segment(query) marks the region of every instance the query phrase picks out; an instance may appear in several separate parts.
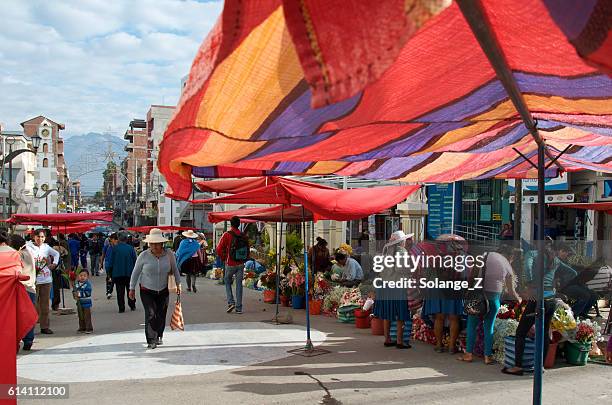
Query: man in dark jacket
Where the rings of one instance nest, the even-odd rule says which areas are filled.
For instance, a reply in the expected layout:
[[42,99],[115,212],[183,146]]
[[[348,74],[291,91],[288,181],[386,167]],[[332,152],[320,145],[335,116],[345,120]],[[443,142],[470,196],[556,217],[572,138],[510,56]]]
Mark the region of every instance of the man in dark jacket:
[[[133,247],[127,243],[128,237],[126,233],[120,233],[118,237],[120,242],[112,248],[111,252],[112,258],[109,259],[110,265],[110,272],[112,275],[112,280],[116,287],[118,307],[119,307],[119,313],[125,312],[125,298],[129,291],[129,283],[137,258],[136,253]],[[128,304],[133,312],[136,308],[136,304],[135,300],[131,300],[128,295]]]

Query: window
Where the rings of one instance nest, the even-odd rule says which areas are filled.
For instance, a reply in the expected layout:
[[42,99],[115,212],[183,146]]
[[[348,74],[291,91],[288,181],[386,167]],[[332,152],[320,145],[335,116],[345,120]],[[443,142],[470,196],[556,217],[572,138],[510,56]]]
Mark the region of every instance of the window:
[[49,159],[45,158],[44,157],[43,162],[42,164],[44,168],[47,168],[48,166],[48,160]]
[[49,152],[48,149],[48,145],[49,144],[45,143],[43,145],[43,153],[47,153]]

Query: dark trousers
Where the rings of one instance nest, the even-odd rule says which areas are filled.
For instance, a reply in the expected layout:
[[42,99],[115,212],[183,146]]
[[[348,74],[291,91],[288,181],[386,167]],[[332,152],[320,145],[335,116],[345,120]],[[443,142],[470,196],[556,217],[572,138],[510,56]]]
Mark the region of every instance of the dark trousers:
[[61,300],[62,278],[61,271],[58,269],[52,271],[52,282],[53,294],[52,292],[53,297],[52,301],[51,306],[53,310],[58,310]]
[[[128,297],[130,277],[117,277],[112,279],[116,287],[117,295],[117,300],[118,306],[120,311],[125,311],[125,298]],[[135,301],[128,298],[128,304],[131,309],[135,309]]]
[[91,308],[82,308],[79,304],[78,306],[79,327],[79,331],[93,331],[91,312]]
[[114,287],[114,283],[113,281],[111,272],[107,269],[106,272],[106,293],[107,295],[112,294]]
[[140,295],[145,314],[145,335],[148,344],[156,342],[158,338],[162,338],[165,327],[166,316],[169,302],[169,292],[167,288],[163,290],[159,291],[146,290],[141,288]]
[[[32,344],[34,340],[35,334],[34,326],[26,335],[22,340],[23,340],[24,344]],[[29,291],[28,290],[28,294],[33,304],[36,305],[36,294]]]
[[193,289],[195,292],[196,288],[196,274],[187,273],[186,275],[187,287],[189,289]]
[[[527,304],[523,315],[520,320],[516,331],[515,350],[515,367],[522,367],[523,356],[526,336],[535,322],[535,315],[537,304],[537,302],[530,300]],[[549,343],[549,332],[550,324],[556,308],[556,304],[554,299],[548,299],[544,301],[545,314],[544,315],[544,359],[548,351]]]

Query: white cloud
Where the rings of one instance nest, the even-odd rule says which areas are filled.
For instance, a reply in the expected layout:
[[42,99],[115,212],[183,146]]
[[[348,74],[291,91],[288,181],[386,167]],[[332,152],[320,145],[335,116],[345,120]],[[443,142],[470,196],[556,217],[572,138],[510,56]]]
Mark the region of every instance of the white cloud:
[[191,0],[55,0],[1,0],[0,7],[3,22],[0,37],[0,121],[6,129],[19,129],[19,122],[41,114],[66,124],[66,135],[110,130],[121,135],[132,118],[144,118],[150,104],[175,104],[180,92],[180,79],[187,73],[200,44],[222,10],[222,0],[203,3]]

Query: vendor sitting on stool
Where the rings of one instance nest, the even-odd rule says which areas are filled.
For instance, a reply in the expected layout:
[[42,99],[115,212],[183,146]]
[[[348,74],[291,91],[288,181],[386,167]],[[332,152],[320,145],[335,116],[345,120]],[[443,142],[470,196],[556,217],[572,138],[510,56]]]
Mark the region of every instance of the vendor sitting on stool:
[[358,262],[353,258],[349,257],[348,253],[342,250],[338,250],[335,254],[336,265],[342,272],[340,277],[339,284],[348,287],[354,287],[360,284],[363,279],[363,272],[362,268]]

